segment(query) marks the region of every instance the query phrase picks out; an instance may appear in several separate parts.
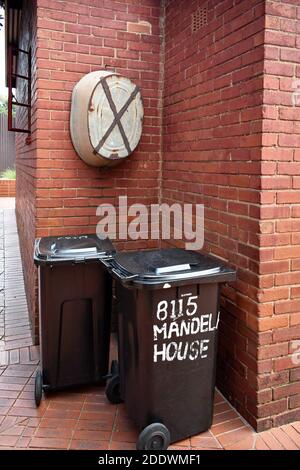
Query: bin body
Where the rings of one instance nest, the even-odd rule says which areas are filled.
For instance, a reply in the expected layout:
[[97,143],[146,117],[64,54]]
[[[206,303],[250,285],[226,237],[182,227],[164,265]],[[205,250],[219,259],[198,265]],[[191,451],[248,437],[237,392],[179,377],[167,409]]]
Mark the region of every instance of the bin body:
[[[234,271],[224,267],[221,272],[207,275],[207,271],[202,265],[202,277],[200,270],[196,277],[185,278],[186,272],[180,270],[176,279],[155,279],[138,277],[129,279],[131,275],[118,272],[114,262],[114,274],[117,279],[116,288],[118,319],[120,375],[121,383],[121,395],[130,416],[134,419],[140,430],[152,423],[162,423],[170,430],[171,443],[208,430],[212,422],[216,366],[217,339],[219,320],[219,287],[221,282],[234,279],[235,275]],[[174,264],[179,267],[176,256],[194,259],[201,255],[180,250],[159,250],[168,253],[169,262],[174,256]]]
[[[51,390],[76,385],[98,382],[104,382],[103,377],[107,374],[109,355],[110,323],[111,300],[112,294],[111,279],[99,259],[110,257],[114,251],[110,241],[99,241],[96,236],[84,235],[77,237],[46,237],[36,241],[35,252],[35,261],[39,268],[39,305],[41,358],[44,390]],[[54,245],[59,248],[53,249]]]

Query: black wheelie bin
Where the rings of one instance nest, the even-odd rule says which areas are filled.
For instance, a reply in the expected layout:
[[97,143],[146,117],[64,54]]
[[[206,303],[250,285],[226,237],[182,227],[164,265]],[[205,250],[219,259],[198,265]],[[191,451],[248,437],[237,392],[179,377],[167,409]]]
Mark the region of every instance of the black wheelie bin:
[[212,422],[216,367],[217,335],[220,315],[219,304],[220,283],[236,280],[235,270],[222,264],[218,259],[192,251],[173,248],[157,250],[119,253],[109,262],[104,261],[116,280],[116,291],[118,318],[118,342],[119,368],[114,367],[113,375],[106,389],[107,398],[114,403],[124,401],[128,414],[136,423],[140,431],[136,447],[140,450],[164,450],[171,443],[205,431],[210,427]]
[[116,253],[113,246],[109,239],[101,240],[95,235],[89,235],[46,237],[37,239],[35,243],[34,258],[35,263],[38,267],[39,281],[39,306],[40,328],[41,366],[36,375],[35,386],[35,396],[36,406],[40,404],[43,390],[47,392],[65,387],[90,383],[103,383],[108,370],[110,331],[110,318],[112,291],[112,282],[110,277],[100,260],[110,258]]

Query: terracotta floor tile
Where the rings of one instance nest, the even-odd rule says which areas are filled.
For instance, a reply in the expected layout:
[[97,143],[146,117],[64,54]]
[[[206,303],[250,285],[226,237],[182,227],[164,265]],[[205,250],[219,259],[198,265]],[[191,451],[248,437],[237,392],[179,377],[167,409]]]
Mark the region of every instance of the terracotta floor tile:
[[80,411],[82,409],[83,405],[83,403],[81,402],[73,401],[63,401],[61,402],[57,401],[53,401],[51,400],[49,401],[48,410],[63,410],[67,411],[72,410]]
[[215,391],[214,402],[215,404],[220,403],[225,401],[225,399],[218,390]]
[[132,442],[133,443],[127,442],[115,441],[111,441],[109,445],[109,449],[112,450],[136,450],[136,444]]
[[270,449],[266,443],[261,437],[260,435],[256,435],[255,445],[255,449],[258,450],[270,450]]
[[3,376],[12,377],[12,376],[25,378],[29,378],[34,373],[36,368],[35,366],[19,365],[10,365],[12,366],[8,366],[6,370],[4,371]]
[[209,429],[208,431],[201,433],[200,433],[195,436],[191,437],[191,439],[196,438],[196,439],[202,437],[200,438],[205,437],[213,437],[213,435]]
[[97,431],[81,430],[75,430],[73,435],[73,439],[76,440],[80,440],[101,441],[106,441],[110,439],[111,435],[111,431],[105,431],[101,430]]
[[92,404],[96,403],[107,404],[107,400],[106,396],[102,395],[98,395],[92,394],[94,395],[87,395],[85,401],[85,405]]
[[30,440],[30,437],[22,436],[21,436],[18,441],[17,443],[17,447],[22,448],[27,448],[29,444]]
[[190,448],[187,448],[189,447],[177,445],[176,442],[175,444],[171,444],[168,448],[168,450],[176,450],[185,451]]
[[28,423],[27,426],[34,427],[38,427],[39,423],[41,422],[41,418],[35,418],[31,417],[28,419]]
[[134,423],[130,421],[116,421],[114,425],[114,431],[124,431],[126,432],[131,431],[136,432],[136,428],[137,429]]
[[112,440],[116,442],[121,442],[136,443],[137,438],[138,436],[138,432],[132,431],[113,431],[112,436]]
[[[36,408],[35,402],[32,396],[32,399],[25,399],[19,398],[15,401],[14,406],[18,407],[29,408]],[[43,407],[43,404],[42,405]]]
[[27,383],[28,379],[28,378],[12,376],[6,376],[2,375],[1,377],[0,375],[0,384],[7,383],[24,385]]
[[283,447],[287,450],[297,450],[298,447],[297,446],[294,442],[282,429],[278,428],[273,428],[275,429],[271,429],[270,431],[272,434]]
[[21,426],[15,425],[8,428],[0,434],[2,437],[3,435],[10,436],[21,436],[25,429],[25,426]]
[[214,407],[214,414],[222,413],[227,411],[231,411],[232,409],[228,402],[223,402],[221,403],[217,403]]
[[188,439],[184,439],[176,442],[176,445],[180,446],[187,447],[189,448],[191,445],[191,443],[190,438],[186,438]]
[[26,426],[22,435],[29,438],[34,436],[34,435],[37,431],[36,427],[32,427]]
[[16,445],[19,438],[19,436],[14,436],[4,435],[0,434],[0,446],[4,446],[13,447]]
[[11,407],[9,406],[0,406],[0,415],[7,415]]
[[47,418],[43,417],[40,421],[40,425],[39,426],[40,428],[44,427],[49,428],[55,428],[55,429],[59,427],[68,428],[75,428],[78,420],[72,419],[51,418]]
[[238,418],[240,418],[235,410],[230,410],[216,415],[215,415],[213,419],[213,425],[215,425],[228,421]]
[[[21,384],[14,383],[10,383],[6,381],[1,383],[0,384],[0,390],[5,391],[16,391],[20,392],[23,388],[23,385]],[[1,378],[3,378],[3,376],[0,377]]]
[[43,438],[63,438],[68,439],[72,438],[74,432],[72,428],[61,428],[63,427],[55,428],[49,428],[39,427],[36,431],[34,435],[34,437]]
[[283,447],[274,436],[274,435],[271,434],[270,431],[265,431],[259,434],[261,438],[271,450],[281,450],[285,449]]
[[254,450],[255,436],[255,434],[251,435],[253,436],[248,436],[247,438],[242,440],[235,443],[233,443],[225,447],[226,450]]
[[296,429],[297,432],[300,433],[300,421],[292,423],[291,422],[291,426],[295,427],[293,428]]
[[288,424],[290,425],[285,425],[280,428],[289,436],[289,437],[296,445],[299,450],[300,446],[300,433],[291,425],[293,424]]
[[70,419],[78,419],[80,415],[80,411],[76,410],[53,409],[47,409],[44,414],[43,417],[48,418]]
[[41,408],[26,408],[14,406],[10,409],[8,415],[15,416],[35,417],[41,416],[43,413],[43,409]]
[[71,450],[108,450],[109,448],[109,441],[100,441],[80,440],[72,440],[70,447]]
[[0,390],[0,398],[9,398],[14,399],[14,400],[18,398],[20,392],[18,391],[12,391],[4,390]]
[[239,418],[235,418],[225,422],[211,426],[211,432],[216,436],[231,431],[241,428],[245,426],[244,422]]
[[116,411],[115,408],[113,412],[110,411],[110,408],[108,412],[88,412],[82,411],[80,415],[80,419],[96,420],[98,421],[108,416],[114,416]]
[[53,402],[57,402],[61,403],[68,402],[76,402],[83,403],[85,400],[87,395],[83,393],[78,393],[61,391],[59,392],[48,392],[46,396],[49,401]]
[[81,430],[98,431],[102,430],[107,431],[111,431],[113,426],[113,419],[107,419],[103,418],[102,420],[85,420],[79,419],[76,425],[76,430]]
[[33,398],[33,393],[30,391],[23,391],[19,394],[18,398],[24,400],[22,399],[27,400],[32,400]]
[[67,449],[69,446],[70,440],[68,439],[48,438],[37,438],[33,437],[30,441],[29,446],[30,448],[35,447],[35,448],[52,449]]
[[106,402],[105,403],[101,403],[97,402],[99,403],[84,403],[83,408],[84,411],[89,412],[100,412],[98,413],[104,412],[114,414],[115,412],[115,406],[110,404]]
[[223,447],[227,446],[231,444],[237,443],[245,439],[246,439],[254,434],[253,430],[247,427],[243,427],[243,428],[233,431],[227,432],[217,437],[218,440]]
[[208,449],[215,448],[221,448],[221,446],[219,442],[213,437],[197,437],[197,436],[191,438],[191,445],[193,449],[201,449],[210,448]]
[[5,432],[8,428],[14,426],[17,422],[17,417],[10,416],[6,416],[2,422],[0,428],[0,433],[1,433]]

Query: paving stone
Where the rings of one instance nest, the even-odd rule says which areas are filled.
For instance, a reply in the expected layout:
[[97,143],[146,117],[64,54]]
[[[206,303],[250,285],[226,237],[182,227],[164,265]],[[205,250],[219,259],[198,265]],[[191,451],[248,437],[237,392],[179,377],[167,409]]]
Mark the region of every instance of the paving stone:
[[30,448],[49,449],[68,449],[69,447],[70,440],[69,439],[49,438],[50,437],[44,438],[39,438],[33,437],[30,441],[29,446]]
[[109,448],[109,441],[99,441],[79,440],[72,440],[70,447],[71,450],[108,450]]

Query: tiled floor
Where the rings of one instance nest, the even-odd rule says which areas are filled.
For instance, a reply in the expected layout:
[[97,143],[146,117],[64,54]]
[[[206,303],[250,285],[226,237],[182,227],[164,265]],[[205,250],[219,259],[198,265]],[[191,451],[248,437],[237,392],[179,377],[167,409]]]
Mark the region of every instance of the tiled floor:
[[[126,415],[123,405],[114,406],[107,402],[103,387],[89,387],[52,394],[45,398],[37,410],[33,399],[34,377],[38,361],[38,348],[32,345],[28,320],[14,212],[12,201],[0,199],[0,449],[26,448],[35,449],[106,449],[116,450],[134,449],[137,436],[136,429]],[[178,449],[237,449],[241,450],[300,449],[300,422],[257,434],[253,430],[230,405],[219,392],[216,392],[213,426],[209,431],[177,443],[169,448]]]

